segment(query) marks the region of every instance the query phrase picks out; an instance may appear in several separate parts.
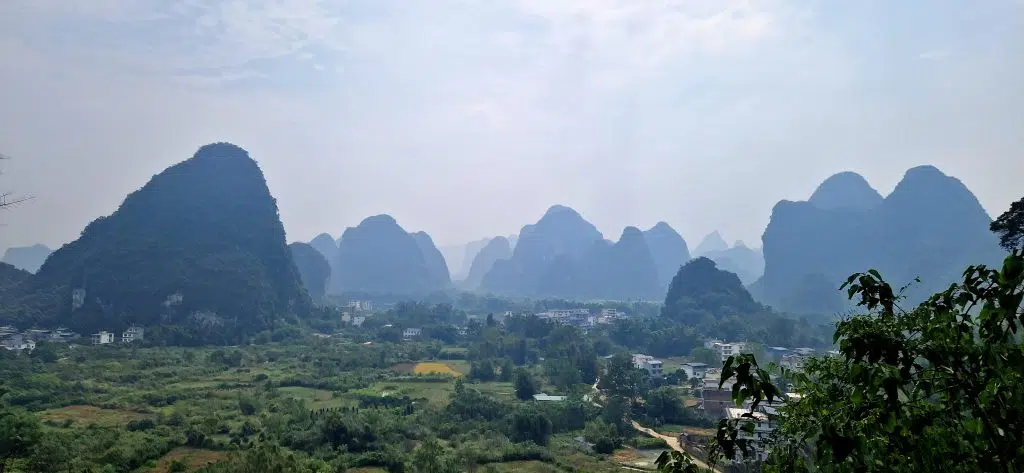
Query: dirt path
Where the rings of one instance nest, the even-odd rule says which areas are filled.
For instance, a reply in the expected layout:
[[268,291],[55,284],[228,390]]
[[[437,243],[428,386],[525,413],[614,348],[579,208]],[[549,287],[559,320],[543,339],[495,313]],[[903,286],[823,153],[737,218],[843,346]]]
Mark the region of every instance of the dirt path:
[[669,446],[672,449],[679,452],[685,453],[690,456],[694,464],[700,467],[715,473],[723,473],[718,470],[712,468],[707,464],[689,454],[680,444],[677,437],[661,434],[650,428],[642,426],[634,420],[632,423],[633,428],[650,436],[664,440]]
[[[681,446],[677,437],[661,434],[650,428],[642,426],[634,420],[632,420],[632,426],[637,430],[653,437],[663,439],[669,446],[672,450],[688,454],[693,462],[698,466],[714,473],[722,473],[720,470],[714,469],[704,462],[694,457]],[[600,392],[598,385],[599,380],[596,380],[592,387],[593,396],[591,400],[592,404],[598,407],[604,407],[596,401],[599,399]]]

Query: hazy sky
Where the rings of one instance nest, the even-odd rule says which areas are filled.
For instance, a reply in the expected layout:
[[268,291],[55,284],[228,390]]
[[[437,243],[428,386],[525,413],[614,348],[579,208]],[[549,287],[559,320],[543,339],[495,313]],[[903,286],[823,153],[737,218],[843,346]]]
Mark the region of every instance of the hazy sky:
[[775,201],[805,199],[825,177],[845,169],[860,172],[885,195],[909,166],[930,163],[966,182],[993,216],[1024,194],[1024,0],[787,1],[693,0],[2,0],[0,10],[0,150],[14,159],[4,162],[0,188],[35,197],[31,202],[0,214],[0,248],[41,242],[53,246],[72,240],[89,221],[113,211],[127,193],[209,141],[231,141],[249,150],[263,167],[291,240],[307,240],[324,230],[335,235],[369,215],[390,212],[407,230],[427,230],[442,245],[517,231],[555,203],[573,206],[614,240],[626,225],[648,226],[666,219],[694,246],[703,235],[718,228],[728,240],[744,239],[756,247]]

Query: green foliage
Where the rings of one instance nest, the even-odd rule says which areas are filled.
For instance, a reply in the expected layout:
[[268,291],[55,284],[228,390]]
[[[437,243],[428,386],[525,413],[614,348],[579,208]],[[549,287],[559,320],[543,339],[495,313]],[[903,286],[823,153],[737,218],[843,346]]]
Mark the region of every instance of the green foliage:
[[516,397],[521,400],[531,400],[534,394],[537,394],[537,385],[529,371],[524,368],[519,368],[515,370],[514,379],[514,388]]
[[[846,319],[837,326],[835,337],[840,347],[841,357],[810,361],[803,373],[784,373],[794,380],[802,399],[784,405],[769,462],[770,470],[791,472],[816,470],[842,472],[908,472],[931,471],[976,472],[1017,472],[1024,463],[1024,428],[1018,420],[1024,415],[1024,375],[1018,367],[1024,366],[1024,354],[1019,333],[1024,321],[1020,306],[1024,296],[1024,260],[1018,252],[1007,257],[1000,271],[976,265],[964,271],[962,280],[911,310],[902,309],[898,293],[874,270],[851,276],[843,286],[867,313]],[[755,410],[760,400],[771,402],[780,394],[768,381],[768,374],[750,355],[731,358],[723,369],[722,384],[734,378],[733,397],[738,401],[753,398]],[[722,421],[717,437],[718,448],[729,459],[744,447],[735,422]]]
[[598,382],[598,388],[612,396],[622,397],[631,400],[642,398],[648,389],[648,377],[646,373],[634,365],[631,356],[626,354],[619,354],[608,360],[606,365],[605,372]]
[[1012,203],[1010,208],[991,223],[990,230],[998,235],[1000,239],[1000,245],[1008,251],[1019,250],[1024,249],[1024,197],[1016,202]]
[[552,431],[552,422],[541,410],[534,406],[530,405],[526,405],[518,408],[511,416],[510,439],[516,442],[520,442],[529,441],[542,446],[548,445]]

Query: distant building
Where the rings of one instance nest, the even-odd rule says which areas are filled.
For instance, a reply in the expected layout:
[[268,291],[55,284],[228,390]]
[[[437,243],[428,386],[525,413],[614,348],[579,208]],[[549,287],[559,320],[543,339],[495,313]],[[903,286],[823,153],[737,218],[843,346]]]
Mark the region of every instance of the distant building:
[[369,312],[375,310],[375,304],[371,301],[367,301],[355,300],[348,303],[346,307],[354,311],[360,311]]
[[114,333],[103,331],[101,331],[92,335],[92,344],[97,345],[110,344],[114,342]]
[[550,395],[543,393],[533,394],[533,399],[539,401],[563,401],[567,398],[566,396]]
[[663,373],[663,362],[650,356],[641,354],[633,354],[633,363],[636,368],[644,370],[652,377],[660,377]]
[[742,342],[723,342],[719,340],[712,339],[705,342],[705,348],[707,348],[718,352],[723,362],[731,356],[737,355],[743,352],[746,347],[746,343]]
[[589,310],[584,308],[568,309],[551,310],[536,314],[536,316],[542,319],[547,320],[560,325],[571,325],[581,327],[592,326],[596,320],[590,314]]
[[144,337],[144,329],[136,326],[132,326],[122,333],[122,343],[129,343],[142,340]]
[[422,329],[418,328],[407,328],[403,330],[403,339],[407,340],[411,340],[411,339],[420,337],[422,334]]
[[705,363],[690,362],[682,364],[680,368],[682,369],[687,376],[687,379],[703,379],[707,373],[708,367]]
[[809,356],[802,355],[797,353],[790,353],[792,354],[783,355],[779,366],[794,371],[801,371],[804,367]]
[[0,347],[1,347],[7,350],[16,351],[28,350],[29,351],[35,349],[36,345],[35,341],[27,338],[20,334],[13,334],[0,342]]
[[367,317],[361,316],[356,316],[351,318],[351,324],[356,327],[361,327],[364,322],[365,322],[366,318]]
[[[737,420],[738,438],[750,441],[753,455],[749,457],[737,457],[737,460],[748,462],[761,462],[767,458],[767,441],[775,428],[775,415],[759,411],[750,412],[747,408],[726,407],[726,419]],[[754,424],[754,429],[752,433],[745,432],[742,428],[743,424]]]

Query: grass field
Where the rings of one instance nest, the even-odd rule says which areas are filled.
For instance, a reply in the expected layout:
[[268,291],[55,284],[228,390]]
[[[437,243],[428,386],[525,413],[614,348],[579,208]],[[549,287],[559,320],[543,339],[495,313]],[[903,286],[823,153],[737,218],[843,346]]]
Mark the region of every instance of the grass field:
[[155,467],[141,470],[144,473],[168,473],[172,462],[176,460],[185,463],[189,472],[197,470],[202,467],[220,460],[227,456],[227,452],[219,451],[205,450],[190,448],[176,448],[160,459]]
[[313,410],[326,409],[340,407],[355,404],[342,396],[336,396],[330,391],[304,387],[283,387],[279,389],[281,393],[288,395],[292,397],[305,400],[307,407]]
[[84,405],[75,405],[44,411],[41,416],[42,420],[59,422],[69,420],[76,424],[84,426],[91,424],[106,426],[123,426],[133,420],[137,420],[146,417],[146,415],[131,411],[116,409],[105,409],[94,406]]

